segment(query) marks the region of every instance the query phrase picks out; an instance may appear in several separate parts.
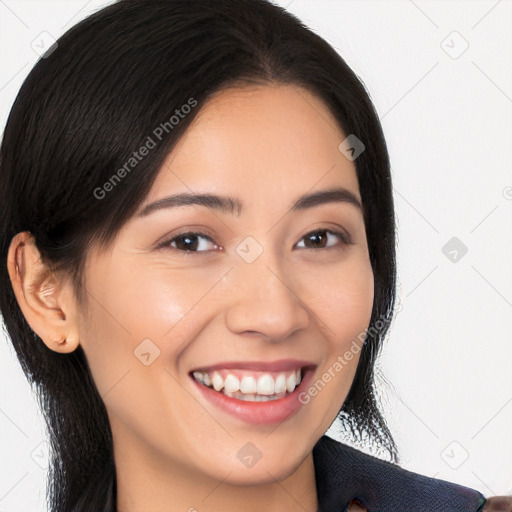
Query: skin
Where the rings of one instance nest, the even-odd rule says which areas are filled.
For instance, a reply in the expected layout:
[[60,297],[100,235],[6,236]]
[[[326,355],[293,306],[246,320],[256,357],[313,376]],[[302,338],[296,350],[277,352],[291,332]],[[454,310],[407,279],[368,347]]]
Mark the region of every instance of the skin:
[[[142,207],[177,192],[207,192],[239,197],[244,212],[231,214],[195,205],[164,209],[128,220],[106,253],[91,247],[85,273],[88,302],[87,314],[77,303],[68,278],[50,275],[28,233],[19,233],[12,241],[8,257],[9,274],[19,305],[34,331],[53,351],[70,352],[80,344],[86,353],[95,382],[107,408],[113,435],[120,512],[159,511],[314,511],[318,510],[312,448],[333,422],[346,397],[356,370],[359,354],[345,364],[322,390],[294,415],[277,425],[255,425],[243,422],[206,402],[187,373],[224,361],[274,361],[293,357],[317,364],[313,382],[321,377],[369,324],[373,301],[374,280],[369,258],[362,210],[349,202],[330,202],[301,211],[290,211],[290,205],[301,195],[342,186],[361,200],[355,167],[337,148],[345,137],[325,104],[301,87],[279,85],[224,90],[211,98],[166,161]],[[157,242],[169,240],[181,233],[206,231],[215,241],[200,238],[200,252],[193,253],[171,247],[156,249]],[[253,263],[247,263],[235,250],[248,235],[254,238],[264,251]],[[142,340],[150,338],[161,354],[147,367],[133,353]],[[322,229],[344,230],[353,241],[348,246],[335,234],[306,247],[307,235]],[[261,458],[252,468],[242,465],[236,453],[249,441],[261,452]]]

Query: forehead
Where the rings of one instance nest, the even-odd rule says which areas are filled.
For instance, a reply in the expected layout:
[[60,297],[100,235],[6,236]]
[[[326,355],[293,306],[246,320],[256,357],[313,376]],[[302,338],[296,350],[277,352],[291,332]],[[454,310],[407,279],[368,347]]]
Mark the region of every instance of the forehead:
[[227,89],[216,93],[203,107],[187,131],[166,160],[149,194],[148,202],[172,191],[203,191],[207,188],[211,191],[232,191],[242,196],[244,192],[252,196],[263,193],[271,200],[281,197],[294,197],[317,188],[326,188],[332,186],[342,186],[360,195],[354,163],[346,158],[338,148],[345,136],[331,112],[321,100],[306,89],[289,85],[269,85]]

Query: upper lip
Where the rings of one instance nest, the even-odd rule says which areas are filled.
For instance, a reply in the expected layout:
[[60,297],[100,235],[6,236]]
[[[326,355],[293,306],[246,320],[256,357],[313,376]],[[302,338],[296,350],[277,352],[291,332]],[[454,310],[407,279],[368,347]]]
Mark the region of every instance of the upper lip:
[[225,369],[243,369],[257,371],[263,371],[274,372],[287,371],[305,367],[316,367],[316,364],[308,361],[293,359],[284,359],[270,362],[258,361],[231,361],[223,362],[212,365],[199,367],[191,371],[211,371]]

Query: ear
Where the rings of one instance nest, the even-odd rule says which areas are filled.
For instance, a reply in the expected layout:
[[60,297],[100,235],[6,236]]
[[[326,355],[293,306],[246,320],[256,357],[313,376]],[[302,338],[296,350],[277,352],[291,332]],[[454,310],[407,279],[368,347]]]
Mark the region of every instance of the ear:
[[50,349],[62,353],[70,353],[79,346],[79,334],[77,322],[77,307],[71,283],[66,279],[58,277],[42,260],[33,235],[27,231],[19,233],[13,237],[9,248],[7,260],[8,272],[15,295],[22,312],[32,329]]

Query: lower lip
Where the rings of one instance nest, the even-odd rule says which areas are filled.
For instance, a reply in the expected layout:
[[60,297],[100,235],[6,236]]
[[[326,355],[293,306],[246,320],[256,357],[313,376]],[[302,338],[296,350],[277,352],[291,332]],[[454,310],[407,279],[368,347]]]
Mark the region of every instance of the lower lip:
[[197,381],[191,375],[190,377],[205,398],[211,403],[222,410],[248,423],[259,425],[271,424],[281,422],[293,416],[300,408],[303,404],[298,399],[300,393],[308,388],[313,377],[314,371],[309,368],[304,372],[303,378],[297,388],[290,394],[280,399],[261,402],[249,401],[245,401],[230,397],[205,386]]

